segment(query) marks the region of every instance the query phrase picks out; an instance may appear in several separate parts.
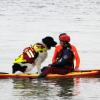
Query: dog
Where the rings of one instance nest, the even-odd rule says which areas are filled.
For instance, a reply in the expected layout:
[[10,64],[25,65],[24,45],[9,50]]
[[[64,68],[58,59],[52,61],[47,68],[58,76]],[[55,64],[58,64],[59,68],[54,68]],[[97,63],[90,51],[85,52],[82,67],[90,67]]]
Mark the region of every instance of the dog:
[[51,36],[46,36],[48,37],[43,38],[41,43],[37,43],[29,47],[26,47],[23,51],[23,53],[14,60],[14,64],[12,66],[12,73],[17,73],[17,74],[21,73],[25,73],[30,74],[33,68],[36,66],[38,73],[39,75],[41,72],[41,65],[45,60],[46,59],[48,54],[47,51],[51,49],[51,47],[56,47],[54,46],[58,43],[55,41],[54,40]]

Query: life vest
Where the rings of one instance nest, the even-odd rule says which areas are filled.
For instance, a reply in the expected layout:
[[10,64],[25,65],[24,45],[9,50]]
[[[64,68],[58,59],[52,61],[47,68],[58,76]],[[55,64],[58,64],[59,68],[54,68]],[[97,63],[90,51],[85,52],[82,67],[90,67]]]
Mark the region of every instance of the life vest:
[[32,45],[32,49],[33,47],[35,51],[38,52],[46,52],[47,50],[47,49],[44,45],[40,43],[35,43],[37,44]]
[[62,62],[60,61],[65,60],[66,60],[66,64],[69,66],[74,66],[74,54],[71,47],[69,48],[70,47],[64,48],[63,49],[61,45],[60,45],[56,46],[56,47],[52,61],[52,63]]
[[22,55],[21,55],[17,58],[15,59],[14,63],[19,63],[23,62],[26,63],[24,62],[30,63],[34,63],[34,61],[38,56],[39,53],[46,52],[47,50],[47,49],[43,44],[37,43],[35,44],[30,47],[26,47],[23,51]]
[[[75,65],[73,66],[78,67],[80,66],[80,59],[79,55],[77,51],[77,48],[73,45],[71,45],[71,51],[73,52],[74,56],[75,64],[74,62]],[[54,54],[52,60],[53,65],[54,64],[57,63],[58,60],[56,59],[58,58],[60,58],[58,57],[62,54],[58,53],[63,49],[61,45],[57,45],[55,49]]]
[[23,51],[23,59],[27,60],[26,61],[26,62],[31,63],[35,62],[34,61],[34,58],[36,58],[36,50],[35,52],[34,48],[30,47],[26,47]]
[[22,62],[23,63],[27,61],[24,59],[23,60],[23,55],[22,54],[20,55],[15,59],[13,63],[21,63]]
[[74,57],[74,55],[71,49],[69,48],[65,48],[61,50],[58,54],[58,58],[59,60],[58,61],[66,60],[66,63],[70,64],[68,65],[73,65]]
[[46,52],[47,51],[46,47],[42,44],[38,43],[34,44],[33,46],[25,48],[23,51],[23,58],[26,59],[27,62],[30,63],[34,63],[34,61],[38,56],[39,53]]

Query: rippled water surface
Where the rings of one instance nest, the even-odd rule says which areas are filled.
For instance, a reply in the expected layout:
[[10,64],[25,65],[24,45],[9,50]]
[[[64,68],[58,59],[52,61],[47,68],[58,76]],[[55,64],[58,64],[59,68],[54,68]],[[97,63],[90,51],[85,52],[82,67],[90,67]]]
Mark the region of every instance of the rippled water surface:
[[[22,52],[23,48],[41,40],[43,37],[49,35],[54,37],[57,42],[59,42],[58,37],[61,32],[65,32],[69,34],[71,37],[71,43],[75,45],[76,46],[78,50],[80,55],[81,61],[80,69],[100,69],[99,58],[100,60],[100,1],[98,0],[0,0],[0,71],[3,72],[11,72],[11,68],[13,60]],[[85,99],[92,100],[99,100],[100,96],[100,79],[98,78],[86,78],[82,79],[82,78],[78,79],[74,78],[76,79],[62,79],[44,80],[40,80],[34,79],[36,80],[24,79],[1,79],[0,82],[0,100],[68,100],[87,100]],[[43,63],[43,66],[48,64],[51,63],[51,60],[54,49],[52,49],[49,53],[47,60]]]
[[99,94],[100,88],[99,89],[100,83],[100,79],[98,78],[75,78],[73,79],[59,79],[45,80],[41,80],[33,79],[35,80],[25,79],[4,79],[6,80],[1,79],[0,82],[0,92],[1,100],[87,100],[85,99],[92,100],[99,100],[100,98],[100,92]]

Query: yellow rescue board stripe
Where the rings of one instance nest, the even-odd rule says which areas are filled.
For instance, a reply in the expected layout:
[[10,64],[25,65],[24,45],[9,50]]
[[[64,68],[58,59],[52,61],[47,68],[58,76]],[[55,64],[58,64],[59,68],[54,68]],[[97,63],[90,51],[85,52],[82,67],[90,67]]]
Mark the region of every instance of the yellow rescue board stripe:
[[[92,71],[87,71],[81,72],[83,71],[77,72],[72,72],[65,75],[55,74],[48,74],[46,78],[66,78],[70,77],[68,78],[73,77],[71,78],[76,77],[89,77],[100,76],[100,70],[90,70]],[[39,74],[0,74],[0,78],[37,78]]]

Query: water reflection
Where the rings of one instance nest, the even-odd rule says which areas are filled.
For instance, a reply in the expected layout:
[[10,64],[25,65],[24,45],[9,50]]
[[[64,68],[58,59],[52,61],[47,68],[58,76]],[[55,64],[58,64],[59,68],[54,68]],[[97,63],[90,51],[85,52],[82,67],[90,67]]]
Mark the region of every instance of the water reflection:
[[26,79],[13,79],[14,86],[13,86],[15,93],[16,96],[19,96],[17,95],[25,97],[23,96],[33,96],[31,97],[43,96],[45,93],[45,96],[48,91],[48,87],[45,86],[42,82],[35,79],[36,80]]
[[54,100],[63,99],[71,99],[72,95],[73,97],[74,80],[72,79],[58,79],[46,80],[42,80],[32,79],[34,80],[26,79],[13,79],[13,84],[14,82],[13,89],[14,93],[13,95],[19,98],[20,97],[25,99],[26,98],[34,98],[34,100],[37,98],[43,100],[41,99],[46,100],[51,98],[52,100],[56,99]]
[[[100,100],[97,98],[100,98],[100,92],[99,94],[100,88],[99,89],[100,83],[100,78],[66,78],[64,79],[45,79],[41,80],[35,79],[16,79],[8,80],[4,81],[1,80],[0,82],[2,83],[1,87],[1,91],[0,93],[3,94],[2,91],[4,88],[8,90],[10,91],[8,92],[7,93],[9,98],[16,100],[85,100],[91,98],[91,100],[94,98]],[[9,100],[7,99],[1,99],[4,100]],[[7,82],[7,81],[8,81],[8,85]]]
[[59,88],[60,86],[60,91],[58,92],[58,96],[65,100],[67,100],[68,98],[68,100],[72,99],[73,93],[74,83],[74,79],[73,78],[70,78],[66,79],[60,79],[56,80],[56,84]]

